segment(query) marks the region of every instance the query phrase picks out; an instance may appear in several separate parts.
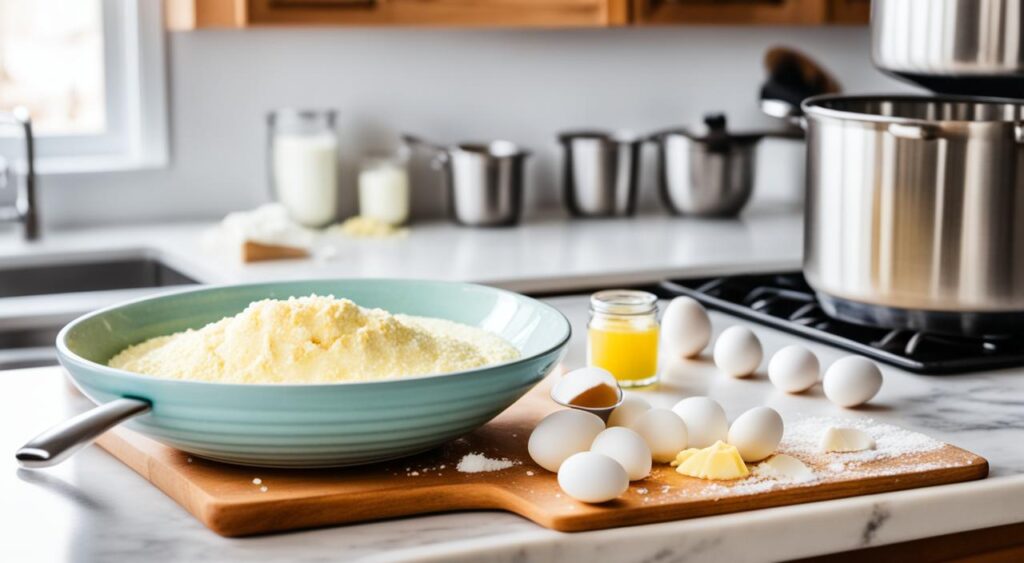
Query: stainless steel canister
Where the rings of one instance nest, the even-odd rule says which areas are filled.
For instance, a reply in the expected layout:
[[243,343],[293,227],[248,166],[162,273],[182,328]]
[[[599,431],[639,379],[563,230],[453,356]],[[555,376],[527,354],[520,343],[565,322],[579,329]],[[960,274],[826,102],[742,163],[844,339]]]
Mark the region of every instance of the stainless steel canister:
[[871,5],[872,57],[877,67],[939,92],[950,94],[992,95],[1024,97],[1024,44],[1021,40],[1021,32],[1024,27],[1024,0],[873,0]]
[[629,134],[613,134],[601,131],[573,131],[559,134],[558,138],[564,148],[563,171],[563,187],[565,204],[572,215],[580,217],[608,217],[632,215],[636,210],[638,173],[641,139]]
[[460,225],[486,227],[509,226],[517,224],[521,217],[524,186],[524,169],[529,152],[511,142],[498,140],[488,143],[464,143],[451,146],[441,146],[421,139],[407,133],[402,140],[409,145],[425,147],[435,153],[431,164],[442,171],[447,197],[450,217]]
[[906,96],[817,96],[802,103],[807,122],[808,160],[804,271],[827,313],[835,317],[874,325],[962,334],[1019,332],[1024,324],[1024,102],[1006,99]]

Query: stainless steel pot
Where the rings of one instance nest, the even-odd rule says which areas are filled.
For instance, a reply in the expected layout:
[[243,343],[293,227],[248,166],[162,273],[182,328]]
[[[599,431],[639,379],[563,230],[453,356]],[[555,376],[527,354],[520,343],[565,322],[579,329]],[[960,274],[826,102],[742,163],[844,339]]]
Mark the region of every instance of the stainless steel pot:
[[449,215],[458,224],[469,226],[488,227],[509,226],[517,224],[521,218],[525,163],[529,152],[508,141],[493,141],[489,143],[464,143],[446,147],[424,141],[412,135],[403,135],[403,140],[408,144],[426,147],[434,151],[433,166],[442,171],[447,194]]
[[873,0],[871,5],[872,57],[877,67],[937,92],[960,94],[1024,97],[1024,44],[1021,40],[1021,32],[1024,27],[1024,0]]
[[[672,213],[702,216],[732,216],[738,214],[747,203],[752,193],[755,175],[756,145],[765,136],[793,137],[792,131],[764,132],[737,134],[727,132],[725,117],[720,114],[712,114],[705,117],[705,133],[699,134],[685,128],[670,129],[651,135],[647,138],[657,144],[659,191],[664,204]],[[798,130],[797,137],[803,137]]]
[[900,96],[819,96],[802,102],[807,128],[808,156],[804,272],[827,313],[837,318],[874,325],[962,334],[1019,332],[1024,324],[1024,102],[1004,99]]
[[629,216],[635,212],[637,199],[639,159],[642,139],[628,134],[613,134],[601,131],[574,131],[559,134],[558,138],[564,149],[563,170],[563,187],[565,203],[570,213],[578,217],[602,217]]

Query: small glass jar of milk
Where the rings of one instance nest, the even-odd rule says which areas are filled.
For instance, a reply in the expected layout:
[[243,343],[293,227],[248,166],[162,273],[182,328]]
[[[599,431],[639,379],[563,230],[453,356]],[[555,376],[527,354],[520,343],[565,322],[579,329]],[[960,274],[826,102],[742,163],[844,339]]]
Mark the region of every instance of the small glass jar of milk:
[[271,187],[275,198],[284,205],[293,220],[307,227],[322,227],[337,221],[338,193],[338,135],[336,129],[336,112],[332,110],[313,110],[279,109],[268,114]]
[[396,153],[386,153],[370,154],[363,158],[358,181],[359,215],[393,225],[400,225],[406,222],[409,216],[410,206],[409,180],[407,166],[408,158],[407,151],[403,148]]

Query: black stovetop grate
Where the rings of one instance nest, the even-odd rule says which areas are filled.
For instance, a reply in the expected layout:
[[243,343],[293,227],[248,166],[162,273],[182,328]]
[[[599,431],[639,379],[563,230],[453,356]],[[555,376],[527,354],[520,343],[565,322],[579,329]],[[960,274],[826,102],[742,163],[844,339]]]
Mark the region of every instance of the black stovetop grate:
[[802,274],[798,272],[671,280],[664,281],[659,286],[663,296],[689,295],[709,307],[818,341],[840,347],[916,373],[929,374],[948,374],[970,372],[1024,365],[1024,335],[976,337],[949,336],[865,326],[832,319],[823,312]]

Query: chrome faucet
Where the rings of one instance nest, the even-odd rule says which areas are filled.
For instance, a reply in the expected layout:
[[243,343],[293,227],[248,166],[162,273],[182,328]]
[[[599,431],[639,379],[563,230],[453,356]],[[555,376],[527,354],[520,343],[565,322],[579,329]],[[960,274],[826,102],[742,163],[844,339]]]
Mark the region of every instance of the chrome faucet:
[[12,162],[0,156],[0,190],[15,181],[18,191],[13,205],[0,208],[0,222],[21,222],[23,226],[23,235],[26,240],[34,240],[39,237],[40,231],[35,189],[34,140],[30,116],[25,108],[18,107],[10,112],[0,112],[0,125],[12,125],[21,129],[23,134],[25,167],[22,181],[18,182],[16,171]]

